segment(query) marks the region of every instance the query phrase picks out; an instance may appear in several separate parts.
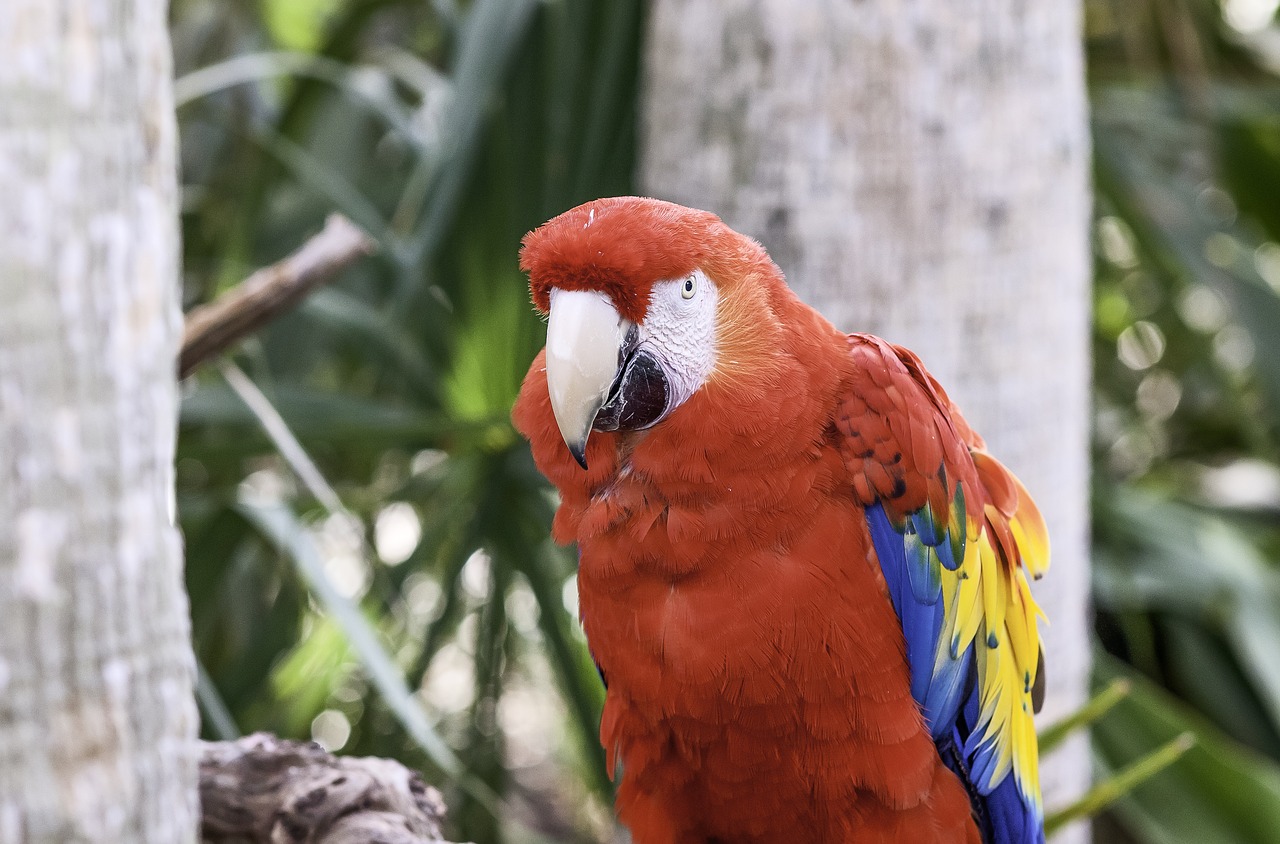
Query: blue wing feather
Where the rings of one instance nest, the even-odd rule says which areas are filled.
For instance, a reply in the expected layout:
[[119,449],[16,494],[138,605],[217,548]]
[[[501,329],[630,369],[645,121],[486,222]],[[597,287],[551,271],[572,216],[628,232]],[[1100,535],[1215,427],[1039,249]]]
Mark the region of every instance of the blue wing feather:
[[935,519],[930,507],[928,504],[910,516],[910,522],[916,533],[926,545],[933,547],[941,544],[945,536],[945,526],[939,524]]
[[898,528],[878,501],[865,509],[874,548],[893,604],[903,628],[911,679],[911,689],[943,757],[969,790],[987,844],[1042,844],[1044,838],[1039,808],[1020,791],[1015,777],[1008,773],[993,783],[999,760],[995,741],[984,739],[983,732],[970,727],[979,723],[980,690],[975,679],[976,667],[972,641],[954,649],[952,630],[943,635],[946,618],[940,568],[955,571],[964,555],[964,527],[957,538],[924,507],[909,517]]
[[904,629],[908,661],[911,668],[911,684],[913,696],[917,701],[924,700],[932,678],[933,647],[931,643],[936,642],[943,620],[941,600],[932,604],[922,603],[916,599],[911,580],[912,567],[908,563],[904,535],[895,528],[881,505],[877,503],[868,509],[868,520],[877,554],[883,560],[892,555],[895,565],[882,567],[892,602]]
[[1029,810],[1013,776],[1007,776],[1001,780],[991,792],[985,796],[986,815],[989,826],[987,837],[994,844],[1045,844],[1045,835],[1039,814]]
[[939,566],[936,562],[935,549],[929,545],[922,536],[908,532],[905,537],[905,552],[908,574],[912,595],[917,603],[928,605],[940,603],[942,586]]

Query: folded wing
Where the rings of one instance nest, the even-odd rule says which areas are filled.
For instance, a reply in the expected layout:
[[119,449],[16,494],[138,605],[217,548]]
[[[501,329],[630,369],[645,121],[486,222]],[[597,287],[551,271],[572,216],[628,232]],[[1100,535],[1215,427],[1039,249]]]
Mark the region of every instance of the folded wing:
[[1044,841],[1034,716],[1043,686],[1043,664],[1036,619],[1040,612],[1029,590],[1027,576],[1038,578],[1048,568],[1049,550],[1044,522],[1026,490],[1012,474],[989,454],[943,391],[911,352],[868,335],[851,335],[849,348],[857,364],[853,385],[834,419],[857,502],[864,509],[875,552],[904,632],[913,692],[944,760],[967,785],[983,835],[992,844]]

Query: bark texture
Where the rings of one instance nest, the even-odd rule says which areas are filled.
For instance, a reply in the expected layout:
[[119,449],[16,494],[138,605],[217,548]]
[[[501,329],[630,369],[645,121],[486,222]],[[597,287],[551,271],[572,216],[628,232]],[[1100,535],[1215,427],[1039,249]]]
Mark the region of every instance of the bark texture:
[[[873,332],[917,351],[1000,458],[1023,479],[1046,515],[1053,544],[1053,570],[1034,590],[1046,613],[1048,701],[1038,723],[1047,724],[1077,707],[1086,697],[1089,665],[1088,624],[1087,490],[1089,247],[1088,148],[1079,2],[1029,3],[1022,0],[988,0],[975,6],[942,0],[660,0],[654,6],[647,52],[642,184],[651,195],[715,211],[732,226],[761,240],[799,294],[845,330]],[[1060,807],[1086,789],[1090,771],[1086,738],[1081,734],[1041,763],[1047,806]],[[1086,841],[1088,829],[1080,825],[1055,837],[1056,842]]]
[[335,757],[316,744],[282,740],[262,732],[235,742],[204,743],[200,766],[200,788],[203,840],[209,844],[248,842],[255,844],[370,844],[443,844],[440,833],[446,809],[439,791],[424,784],[419,775],[392,759]]
[[5,0],[0,18],[0,250],[0,842],[185,842],[196,836],[194,665],[181,572],[181,543],[171,517],[177,398],[174,365],[179,339],[176,138],[165,0]]

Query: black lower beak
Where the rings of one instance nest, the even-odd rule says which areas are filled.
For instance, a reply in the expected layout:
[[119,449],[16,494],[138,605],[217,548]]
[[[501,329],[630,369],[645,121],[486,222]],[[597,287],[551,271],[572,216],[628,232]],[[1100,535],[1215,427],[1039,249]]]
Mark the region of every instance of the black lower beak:
[[[597,431],[626,431],[646,428],[661,419],[667,411],[670,392],[668,380],[658,360],[647,350],[639,349],[629,356],[624,363],[617,379],[604,404],[596,415],[593,426]],[[579,463],[585,466],[583,460],[575,453]]]

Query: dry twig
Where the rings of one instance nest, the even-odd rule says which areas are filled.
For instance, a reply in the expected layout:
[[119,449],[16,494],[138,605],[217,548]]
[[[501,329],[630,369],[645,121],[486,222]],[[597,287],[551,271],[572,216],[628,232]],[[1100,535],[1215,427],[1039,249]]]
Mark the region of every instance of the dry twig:
[[341,214],[329,216],[322,231],[310,239],[297,251],[275,264],[256,271],[239,285],[210,303],[193,308],[186,316],[182,346],[179,361],[179,377],[185,377],[203,363],[296,305],[315,288],[335,277],[339,271],[375,249],[375,241]]

